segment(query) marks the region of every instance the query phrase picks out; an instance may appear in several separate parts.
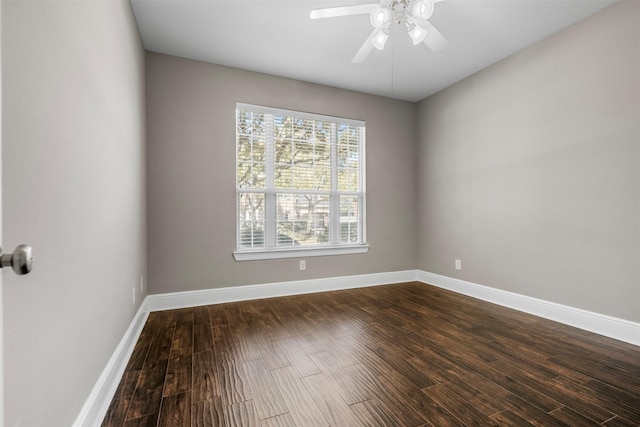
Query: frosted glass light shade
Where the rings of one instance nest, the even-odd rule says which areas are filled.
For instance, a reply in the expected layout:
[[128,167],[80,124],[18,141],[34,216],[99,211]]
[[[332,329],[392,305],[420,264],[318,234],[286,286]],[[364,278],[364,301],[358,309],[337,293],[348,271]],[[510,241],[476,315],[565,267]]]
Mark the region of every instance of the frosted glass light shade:
[[412,14],[417,17],[427,20],[433,15],[434,9],[434,0],[421,0],[415,3],[413,7]]
[[391,13],[389,9],[384,8],[380,7],[376,7],[370,14],[370,20],[373,27],[379,29],[383,27],[387,23],[388,23],[391,17]]
[[374,36],[371,40],[371,42],[375,48],[379,50],[383,50],[386,43],[389,37],[389,33],[383,30],[378,30]]
[[420,43],[424,40],[428,32],[423,28],[416,24],[414,24],[409,30],[408,32],[412,40],[414,45],[418,45]]

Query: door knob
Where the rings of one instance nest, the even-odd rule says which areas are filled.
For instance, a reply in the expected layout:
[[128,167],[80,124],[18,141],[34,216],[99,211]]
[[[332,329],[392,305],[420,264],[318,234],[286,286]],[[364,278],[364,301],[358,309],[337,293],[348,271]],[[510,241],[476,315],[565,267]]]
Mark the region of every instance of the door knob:
[[27,274],[32,270],[33,260],[33,251],[31,247],[23,244],[16,247],[12,254],[2,254],[2,251],[0,247],[0,268],[8,267],[10,266],[16,274],[21,275]]

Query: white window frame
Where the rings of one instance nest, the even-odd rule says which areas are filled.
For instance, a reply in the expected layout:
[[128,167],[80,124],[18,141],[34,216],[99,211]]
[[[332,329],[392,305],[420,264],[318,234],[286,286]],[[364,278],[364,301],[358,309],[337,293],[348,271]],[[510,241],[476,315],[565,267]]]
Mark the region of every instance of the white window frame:
[[[237,103],[235,116],[236,134],[236,148],[235,152],[236,168],[236,249],[233,254],[236,261],[240,261],[355,254],[366,253],[369,248],[366,238],[366,182],[365,178],[366,162],[366,122],[358,120],[308,113],[242,103]],[[300,119],[332,122],[331,142],[331,168],[332,182],[329,194],[329,220],[330,224],[329,242],[325,244],[286,247],[276,246],[276,195],[280,193],[290,194],[294,193],[317,194],[327,195],[327,191],[277,189],[271,176],[274,172],[274,149],[275,143],[273,135],[267,135],[265,146],[265,157],[266,187],[262,189],[241,188],[238,184],[238,110],[245,110],[266,115],[271,118],[276,115],[292,116]],[[361,136],[359,148],[359,179],[360,189],[356,192],[347,192],[338,190],[337,185],[338,178],[337,143],[337,124],[361,127]],[[265,224],[264,239],[265,247],[255,248],[241,248],[240,194],[248,192],[264,194],[265,200]],[[340,243],[340,196],[358,196],[360,203],[358,224],[360,241],[356,243]]]

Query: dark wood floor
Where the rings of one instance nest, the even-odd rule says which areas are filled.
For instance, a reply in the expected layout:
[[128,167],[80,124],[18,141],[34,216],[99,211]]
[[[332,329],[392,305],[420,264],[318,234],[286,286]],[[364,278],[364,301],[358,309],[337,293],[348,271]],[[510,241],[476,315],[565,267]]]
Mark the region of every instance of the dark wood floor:
[[640,348],[416,282],[310,295],[261,300],[151,313],[102,426],[299,426],[486,426],[490,425],[537,426],[640,426]]

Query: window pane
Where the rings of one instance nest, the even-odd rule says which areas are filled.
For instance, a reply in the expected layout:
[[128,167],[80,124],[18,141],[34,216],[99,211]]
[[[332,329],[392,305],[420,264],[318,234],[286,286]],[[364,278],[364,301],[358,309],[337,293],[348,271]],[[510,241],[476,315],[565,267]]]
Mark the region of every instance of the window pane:
[[265,137],[259,134],[264,133],[265,123],[264,115],[254,115],[249,112],[239,112],[238,117],[237,154],[237,186],[241,188],[265,188]]
[[293,159],[293,150],[292,141],[285,139],[279,139],[281,138],[275,140],[275,154],[274,159],[276,163],[282,163],[291,164]]
[[279,248],[364,243],[362,172],[364,166],[364,127],[355,120],[346,120],[348,125],[330,117],[242,104],[238,104],[236,114],[236,144],[238,221],[237,225],[238,249],[262,248],[266,250]]
[[282,139],[292,139],[292,123],[291,118],[283,115],[274,115],[274,134],[275,138]]
[[299,140],[307,141],[313,139],[313,120],[307,120],[299,118],[293,118],[293,138]]
[[237,160],[251,160],[251,140],[250,136],[244,135],[238,135],[237,140]]
[[360,242],[358,225],[359,221],[359,196],[340,196],[340,243],[356,243]]
[[338,168],[338,191],[359,191],[359,173],[357,169]]
[[314,190],[322,190],[327,191],[331,189],[331,168],[323,168],[317,167],[319,168],[314,168],[314,177],[313,175],[314,183]]
[[323,166],[327,167],[330,166],[331,160],[331,152],[329,144],[320,143],[316,143],[314,146],[314,166]]
[[343,124],[338,124],[338,144],[343,145],[358,145],[360,140],[359,133],[359,129],[356,127]]
[[256,138],[252,140],[251,149],[252,159],[257,162],[265,162],[265,142],[264,138]]
[[275,178],[275,184],[276,188],[281,189],[289,189],[293,188],[293,182],[292,169],[290,165],[285,164],[276,165]]
[[266,134],[266,123],[264,114],[254,114],[252,122],[252,132],[254,136],[260,136],[264,137]]
[[329,196],[325,195],[301,194],[277,194],[277,233],[276,246],[287,246],[327,244],[329,235]]
[[315,121],[315,140],[318,142],[323,142],[327,143],[330,142],[331,132],[331,123],[323,121]]
[[313,163],[313,146],[311,143],[296,141],[294,151],[293,162],[298,165],[304,165],[311,166]]
[[239,193],[238,217],[239,231],[239,246],[245,248],[263,248],[265,245],[264,233],[265,229],[265,209],[264,205],[265,197],[263,193]]
[[237,127],[237,133],[246,135],[251,133],[251,126],[252,118],[253,114],[249,111],[242,110],[238,110],[237,113],[236,123]]
[[244,162],[238,163],[237,172],[237,185],[241,188],[253,188],[260,189],[265,188],[265,167],[264,163]]
[[349,146],[342,145],[338,145],[337,151],[338,157],[337,156],[338,163],[338,167],[347,167],[348,163],[349,163],[350,151]]
[[266,136],[266,123],[264,114],[243,110],[238,110],[236,121],[238,135],[245,135]]
[[251,170],[251,162],[240,162],[237,166],[237,185],[241,188],[245,188],[249,187],[250,178]]
[[299,245],[299,243],[296,239],[296,231],[295,229],[298,218],[297,212],[295,206],[295,199],[290,195],[277,195],[277,227],[276,246],[290,246]]
[[292,170],[293,180],[293,184],[292,188],[300,190],[308,190],[313,189],[313,173],[312,169],[307,167],[301,166],[295,166]]

